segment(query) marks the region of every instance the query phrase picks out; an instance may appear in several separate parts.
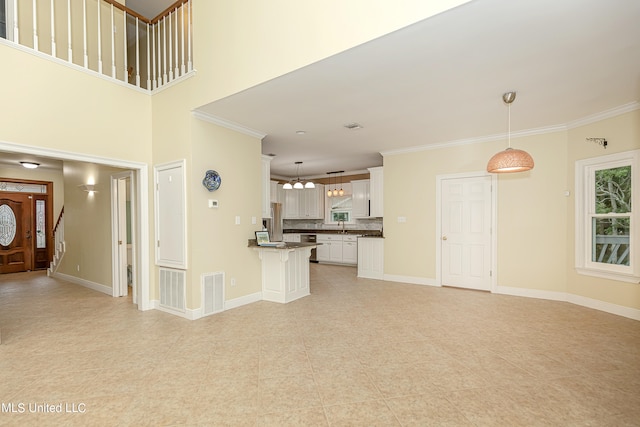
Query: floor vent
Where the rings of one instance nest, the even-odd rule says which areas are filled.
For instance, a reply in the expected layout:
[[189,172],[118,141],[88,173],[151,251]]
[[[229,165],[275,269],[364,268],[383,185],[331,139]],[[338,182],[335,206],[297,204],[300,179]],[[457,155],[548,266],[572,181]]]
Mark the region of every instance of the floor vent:
[[159,268],[160,278],[160,306],[182,312],[186,312],[185,301],[185,291],[186,271],[182,270],[178,270],[163,268]]
[[202,298],[203,316],[209,315],[221,312],[224,310],[224,287],[225,277],[223,272],[218,272],[214,273],[209,273],[201,275],[202,293]]

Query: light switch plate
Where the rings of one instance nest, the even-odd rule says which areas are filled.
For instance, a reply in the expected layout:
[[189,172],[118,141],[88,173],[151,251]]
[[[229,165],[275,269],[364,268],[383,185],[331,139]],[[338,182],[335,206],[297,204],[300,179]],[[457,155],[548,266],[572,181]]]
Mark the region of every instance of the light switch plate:
[[235,225],[240,225],[241,221],[240,216],[235,216]]
[[208,201],[208,207],[211,208],[218,208],[218,200],[210,199]]

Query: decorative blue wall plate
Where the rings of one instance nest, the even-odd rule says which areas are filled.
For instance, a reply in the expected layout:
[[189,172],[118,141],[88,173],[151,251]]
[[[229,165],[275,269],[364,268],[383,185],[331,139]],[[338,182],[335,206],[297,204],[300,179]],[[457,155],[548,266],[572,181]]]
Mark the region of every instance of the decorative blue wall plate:
[[206,188],[211,192],[216,190],[220,187],[221,183],[221,178],[219,174],[214,170],[208,170],[206,173],[204,178],[202,182],[205,188]]

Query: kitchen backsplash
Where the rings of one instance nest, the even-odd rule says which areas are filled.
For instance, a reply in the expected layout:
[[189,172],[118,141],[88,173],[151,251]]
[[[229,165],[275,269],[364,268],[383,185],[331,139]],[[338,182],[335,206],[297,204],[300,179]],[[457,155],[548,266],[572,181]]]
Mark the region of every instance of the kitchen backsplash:
[[[326,224],[321,220],[291,219],[285,219],[283,223],[283,229],[298,229],[321,230],[340,230],[343,228],[342,224]],[[382,218],[373,218],[369,219],[356,219],[354,223],[347,223],[344,225],[344,229],[351,230],[377,230],[381,231],[383,227],[383,222]]]

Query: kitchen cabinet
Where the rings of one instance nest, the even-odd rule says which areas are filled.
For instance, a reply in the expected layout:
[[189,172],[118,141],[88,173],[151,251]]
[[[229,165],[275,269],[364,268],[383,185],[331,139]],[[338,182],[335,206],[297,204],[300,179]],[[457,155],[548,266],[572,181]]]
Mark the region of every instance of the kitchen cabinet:
[[318,245],[316,255],[318,262],[324,262],[342,264],[349,264],[353,265],[357,264],[357,236],[347,236],[336,234],[317,234],[317,241]]
[[271,218],[271,197],[270,193],[271,191],[270,168],[270,163],[273,157],[269,156],[263,155],[261,159],[261,182],[262,186],[261,203],[262,218]]
[[276,181],[270,181],[270,199],[271,203],[282,203],[279,199],[278,186],[278,182]]
[[295,190],[285,190],[284,215],[285,219],[324,219],[324,185],[316,184],[315,188],[311,189]]
[[343,236],[342,255],[342,262],[346,264],[350,264],[355,265],[358,261],[358,254],[357,249],[358,245],[357,236]]
[[284,233],[283,236],[283,242],[300,243],[301,241],[301,235],[298,233]]
[[369,207],[369,202],[370,180],[355,180],[351,181],[352,193],[352,218],[366,218],[370,216]]
[[368,168],[370,175],[370,188],[369,192],[370,198],[370,217],[383,217],[383,171],[383,167],[375,167],[373,168]]
[[357,260],[358,270],[357,277],[376,279],[382,280],[384,275],[384,238],[363,237],[359,237],[357,247],[358,256]]

